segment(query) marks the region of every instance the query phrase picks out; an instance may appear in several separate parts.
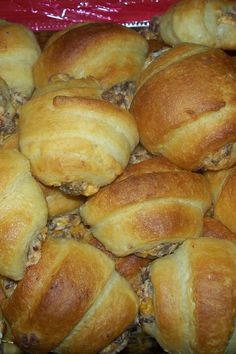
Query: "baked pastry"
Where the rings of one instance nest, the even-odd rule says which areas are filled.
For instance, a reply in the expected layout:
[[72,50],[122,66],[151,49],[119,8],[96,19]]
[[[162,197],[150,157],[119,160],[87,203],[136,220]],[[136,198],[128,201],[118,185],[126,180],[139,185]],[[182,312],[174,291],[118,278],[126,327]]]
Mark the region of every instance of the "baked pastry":
[[47,206],[42,192],[36,181],[32,177],[30,171],[30,164],[22,154],[15,150],[0,150],[0,171],[1,169],[0,182],[1,191],[0,194],[0,206],[1,210],[0,219],[0,274],[14,280],[18,280],[22,278],[25,271],[26,265],[33,263],[38,256],[36,251],[40,252],[38,244],[43,237],[42,231],[46,224],[47,220]]
[[236,353],[235,332],[235,325],[236,303],[235,295],[236,281],[236,244],[230,241],[202,237],[195,240],[186,240],[173,254],[154,261],[146,272],[146,279],[139,293],[140,299],[140,321],[145,331],[156,339],[166,352],[187,354],[192,353],[204,354],[223,353]]
[[206,237],[210,237],[219,239],[223,239],[231,241],[236,242],[236,234],[235,234],[232,232],[219,221],[211,217],[205,217],[204,220],[203,235],[201,236]]
[[156,258],[171,252],[182,242],[188,238],[197,238],[202,234],[203,216],[211,204],[210,194],[204,177],[199,174],[181,170],[162,157],[156,157],[127,167],[125,171],[116,181],[100,190],[80,207],[80,212],[83,222],[90,226],[92,234],[111,252],[117,256],[124,256],[135,253],[137,256]]
[[168,10],[160,19],[160,34],[165,42],[171,45],[176,45],[185,42],[194,43],[224,49],[236,49],[236,21],[235,17],[236,11],[235,1],[219,0],[182,0],[172,5]]
[[[122,350],[127,340],[126,334],[130,325],[134,323],[137,315],[138,305],[136,296],[128,282],[114,270],[114,263],[104,254],[92,246],[73,240],[54,239],[48,238],[43,245],[42,257],[38,263],[28,268],[25,277],[18,283],[17,287],[10,298],[3,302],[3,313],[12,330],[13,340],[20,348],[28,353],[46,353],[51,352],[73,354],[79,353],[90,354],[116,352]],[[109,351],[108,346],[115,351]]]
[[0,76],[5,80],[12,91],[17,102],[22,103],[31,96],[34,86],[32,67],[40,55],[41,51],[36,39],[32,31],[26,27],[20,24],[10,23],[0,19]]
[[130,155],[137,144],[139,139],[135,120],[130,113],[110,103],[103,101],[100,97],[100,91],[96,82],[90,80],[86,81],[82,80],[81,84],[71,88],[71,82],[65,82],[66,88],[59,87],[57,82],[55,91],[54,84],[34,97],[22,107],[19,124],[20,136],[19,142],[21,151],[30,160],[33,174],[39,181],[48,186],[59,186],[63,192],[73,195],[90,195],[95,193],[100,187],[112,182],[123,171],[129,160]]
[[67,195],[56,188],[50,187],[45,186],[40,183],[40,186],[44,194],[47,204],[48,210],[48,214],[49,218],[50,218],[64,214],[74,210],[78,208],[85,202],[85,198],[81,197],[75,197],[68,195]]
[[56,33],[50,37],[40,57],[34,67],[34,77],[37,88],[43,86],[59,74],[66,74],[75,79],[84,78],[89,76],[93,76],[102,84],[103,88],[108,88],[118,83],[125,81],[132,81],[137,79],[143,66],[148,49],[147,41],[140,35],[136,31],[117,24],[109,23],[85,23],[83,24],[78,24]]
[[33,98],[46,95],[50,93],[56,93],[64,90],[66,95],[70,89],[71,94],[78,95],[83,97],[87,97],[100,99],[102,95],[102,87],[96,79],[92,77],[88,77],[84,79],[71,79],[68,75],[64,74],[60,74],[55,77],[45,86],[36,89],[33,94]]
[[161,154],[182,168],[190,170],[217,170],[230,167],[236,163],[236,119],[235,112],[236,70],[230,57],[221,50],[190,44],[183,44],[165,52],[144,70],[137,85],[137,90],[130,108],[137,121],[141,142],[147,150],[154,154]]
[[212,194],[213,206],[213,214],[214,218],[218,220],[222,223],[230,230],[234,233],[236,233],[235,217],[236,199],[236,167],[234,167],[229,169],[215,172],[211,171],[205,173],[205,177],[206,177],[209,183],[210,189]]

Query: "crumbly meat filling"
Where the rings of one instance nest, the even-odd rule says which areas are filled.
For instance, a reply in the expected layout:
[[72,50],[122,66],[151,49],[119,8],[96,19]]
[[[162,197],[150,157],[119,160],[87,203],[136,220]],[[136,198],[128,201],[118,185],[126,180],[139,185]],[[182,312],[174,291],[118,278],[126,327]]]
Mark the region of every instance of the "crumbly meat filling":
[[154,156],[146,150],[141,144],[138,144],[134,151],[132,153],[130,157],[129,164],[136,164],[148,159]]
[[92,235],[89,229],[85,227],[86,226],[82,223],[80,215],[78,210],[75,210],[71,212],[60,216],[55,217],[49,220],[48,225],[48,235],[54,237],[71,239],[71,238],[79,240],[84,240],[85,242],[89,242],[92,237]]
[[11,93],[12,101],[14,106],[16,107],[21,106],[26,103],[29,99],[29,97],[24,96],[23,97],[21,93],[13,89],[12,88]]
[[17,282],[11,279],[7,278],[2,278],[1,281],[1,287],[4,294],[8,299],[13,293],[17,286]]
[[131,81],[127,81],[116,85],[111,88],[110,89],[103,92],[102,97],[104,100],[117,105],[127,110],[129,110],[135,91],[135,83]]
[[16,130],[18,120],[18,116],[16,112],[16,107],[14,104],[12,96],[6,84],[1,82],[0,89],[0,137],[1,143],[3,142],[5,138],[14,133]]
[[232,147],[233,149],[233,143],[229,143],[220,148],[219,150],[208,155],[203,161],[201,170],[205,171],[206,170],[211,169],[209,170],[214,170],[223,169],[228,163],[231,157]]
[[140,287],[137,292],[138,298],[139,298],[140,308],[139,321],[140,325],[147,323],[150,324],[155,323],[154,311],[153,306],[153,287],[150,278],[150,267],[146,267],[141,270],[142,283]]
[[138,29],[139,34],[141,34],[145,39],[149,40],[158,38],[160,31],[160,19],[158,16],[154,16],[151,20],[148,27],[144,27],[140,29]]
[[231,24],[231,23],[235,24],[236,18],[236,5],[235,7],[234,5],[229,8],[223,9],[218,11],[217,22],[219,24]]
[[180,244],[179,242],[171,243],[164,242],[166,243],[162,243],[152,248],[145,250],[137,252],[135,252],[136,255],[140,257],[152,259],[159,258],[169,254],[173,253],[175,250]]
[[118,337],[109,345],[101,351],[100,350],[99,354],[115,354],[121,352],[127,345],[129,340],[130,332],[131,331],[127,330],[124,332]]
[[41,252],[42,244],[45,240],[47,236],[47,228],[45,227],[42,231],[42,232],[38,234],[31,244],[28,253],[28,260],[26,266],[26,267],[30,266],[34,264],[37,264],[41,257]]
[[84,181],[81,182],[75,181],[72,182],[64,183],[63,182],[59,188],[62,192],[68,195],[75,196],[83,195],[86,196],[92,195],[98,191],[99,187],[95,185],[92,185]]

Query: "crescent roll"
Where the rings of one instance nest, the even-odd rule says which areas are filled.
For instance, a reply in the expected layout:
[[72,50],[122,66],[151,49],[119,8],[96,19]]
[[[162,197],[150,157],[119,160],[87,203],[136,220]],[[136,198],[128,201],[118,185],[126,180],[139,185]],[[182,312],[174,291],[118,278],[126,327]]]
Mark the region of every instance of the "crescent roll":
[[22,278],[24,274],[26,266],[29,261],[38,242],[43,237],[41,233],[47,222],[47,208],[45,199],[41,190],[37,183],[31,175],[30,170],[30,165],[27,159],[16,150],[0,150],[0,168],[1,172],[0,177],[0,265],[0,274],[14,280],[18,280]]
[[189,238],[197,238],[202,234],[203,216],[211,204],[210,194],[205,178],[199,174],[181,170],[163,158],[157,157],[129,166],[125,171],[116,181],[100,190],[79,208],[83,222],[89,225],[94,236],[111,252],[117,256],[124,256],[134,253],[143,257],[158,257],[170,252],[180,243]]
[[231,57],[220,50],[191,44],[183,44],[165,52],[145,69],[138,83],[138,87],[132,103],[131,110],[137,121],[141,142],[147,150],[154,154],[161,154],[180,167],[190,170],[217,170],[233,166],[236,161],[236,103],[235,99],[236,83],[236,71]]
[[71,82],[66,82],[64,87],[58,88],[58,82],[40,92],[22,107],[19,123],[20,136],[19,143],[22,153],[30,160],[33,174],[39,181],[48,186],[59,186],[63,192],[73,195],[90,195],[95,193],[100,187],[110,183],[123,171],[129,160],[131,153],[137,144],[139,138],[135,119],[129,112],[101,99],[99,87],[94,81],[88,80],[74,87],[70,86]]
[[165,14],[160,19],[160,33],[163,40],[170,45],[176,45],[185,42],[194,43],[219,48],[231,50],[236,48],[236,21],[235,17],[236,11],[235,1],[215,0],[182,0],[171,6]]
[[42,87],[59,74],[66,74],[75,79],[84,78],[89,76],[93,76],[102,84],[103,88],[108,88],[118,83],[125,81],[132,81],[137,79],[143,66],[148,49],[148,43],[140,34],[133,30],[117,24],[109,23],[85,23],[75,25],[52,35],[39,58],[34,67],[34,76],[36,87]]
[[128,282],[114,270],[114,263],[104,254],[92,246],[73,240],[54,239],[48,238],[43,245],[42,256],[38,263],[28,268],[25,276],[18,284],[11,297],[3,302],[3,314],[10,326],[14,342],[25,352],[38,354],[52,352],[64,354],[95,354],[107,348],[106,353],[113,352],[108,350],[108,346],[113,347],[118,353],[126,343],[124,332],[128,332],[128,327],[136,320],[138,305],[136,296]]
[[140,321],[145,331],[156,339],[166,352],[186,354],[194,353],[203,354],[228,353],[236,353],[236,330],[235,326],[236,308],[236,244],[229,241],[203,237],[195,240],[187,240],[172,254],[154,261],[146,273],[146,279],[139,293],[140,299]]
[[223,224],[230,230],[234,233],[236,233],[235,217],[236,199],[236,166],[227,170],[225,170],[214,172],[213,171],[205,173],[205,175],[209,183],[212,195],[213,203],[213,216]]
[[17,102],[21,103],[30,97],[34,88],[33,74],[32,69],[41,52],[40,48],[37,42],[36,38],[31,30],[24,26],[19,24],[10,23],[6,21],[0,20],[0,76],[5,80],[12,91]]

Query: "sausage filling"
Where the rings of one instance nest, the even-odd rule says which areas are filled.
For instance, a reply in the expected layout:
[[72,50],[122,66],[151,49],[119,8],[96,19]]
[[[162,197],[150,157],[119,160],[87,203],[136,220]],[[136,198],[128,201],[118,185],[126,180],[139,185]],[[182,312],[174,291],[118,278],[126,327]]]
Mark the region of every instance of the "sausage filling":
[[71,212],[63,215],[52,218],[48,223],[48,235],[54,237],[71,239],[72,238],[79,240],[83,239],[84,241],[89,242],[92,237],[92,236],[89,230],[84,225],[81,220],[78,210],[75,210]]
[[139,300],[140,304],[140,308],[139,321],[140,325],[149,324],[155,324],[154,310],[153,305],[153,287],[150,278],[150,269],[151,268],[147,267],[142,269],[141,278],[142,276],[142,283],[137,293]]
[[140,143],[135,149],[131,155],[129,162],[129,164],[136,164],[148,159],[154,156],[146,150]]
[[26,267],[30,266],[34,264],[37,264],[41,257],[41,253],[42,243],[46,240],[47,234],[47,228],[45,227],[42,232],[38,234],[31,244],[28,253],[28,260],[26,264]]
[[94,185],[92,185],[84,181],[80,182],[73,181],[73,182],[64,183],[63,182],[59,188],[63,193],[73,196],[77,196],[81,195],[88,196],[93,194],[97,192],[99,188],[98,186]]
[[231,23],[235,24],[236,18],[236,6],[230,6],[230,8],[221,10],[218,11],[217,23],[220,24],[231,24]]
[[118,337],[109,345],[101,351],[100,350],[99,354],[115,354],[121,352],[127,345],[129,340],[130,332],[129,330],[128,330],[124,332]]
[[127,81],[116,85],[114,86],[110,89],[106,91],[101,95],[104,100],[117,105],[127,110],[129,109],[135,92],[135,83],[131,81]]
[[208,170],[208,169],[212,170],[216,170],[225,168],[227,165],[231,157],[231,153],[233,148],[233,143],[228,143],[230,144],[225,145],[222,147],[217,151],[210,154],[203,160],[202,169],[203,170]]
[[181,243],[162,243],[150,249],[145,250],[136,252],[135,253],[137,256],[145,258],[153,259],[157,258],[162,257],[165,255],[167,255],[173,253],[175,250],[180,244]]
[[16,113],[16,106],[15,106],[13,97],[5,82],[4,81],[0,81],[0,144],[2,144],[5,139],[16,131],[18,120],[18,116]]

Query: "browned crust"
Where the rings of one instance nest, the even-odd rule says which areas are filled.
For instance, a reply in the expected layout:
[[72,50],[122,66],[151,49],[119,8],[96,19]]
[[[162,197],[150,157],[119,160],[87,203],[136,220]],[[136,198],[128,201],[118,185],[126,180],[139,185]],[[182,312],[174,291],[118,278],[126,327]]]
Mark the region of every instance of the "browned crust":
[[171,5],[167,12],[161,17],[160,24],[160,34],[165,42],[173,46],[179,43],[187,42],[191,43],[195,43],[228,50],[233,50],[236,48],[235,35],[236,28],[234,2],[233,1],[217,0],[212,1],[202,0],[183,0]]
[[23,97],[30,97],[32,93],[34,86],[32,71],[33,64],[36,62],[41,52],[40,48],[32,31],[28,28],[20,24],[12,23],[5,21],[6,22],[1,21],[0,28],[0,45],[1,59],[0,76],[7,82],[8,86]]
[[227,240],[231,241],[236,242],[236,235],[232,232],[219,221],[213,218],[209,217],[205,217],[204,220],[203,233],[203,237],[210,237],[214,238]]
[[[108,23],[89,23],[81,26],[75,26],[68,30],[58,34],[54,41],[52,36],[50,41],[34,68],[34,75],[37,88],[38,87],[45,85],[52,75],[60,73],[67,73],[77,78],[81,77],[83,71],[85,76],[91,75],[95,77],[106,87],[112,86],[112,84],[127,80],[131,80],[137,78],[144,62],[145,56],[148,50],[148,45],[146,40],[136,32],[116,24]],[[122,57],[123,65],[119,64],[119,57]],[[107,51],[104,59],[102,48]],[[120,47],[123,42],[125,46]]]
[[180,172],[147,173],[140,175],[135,175],[105,187],[94,196],[87,201],[81,208],[81,215],[88,224],[93,225],[101,220],[109,214],[116,210],[132,204],[139,203],[155,198],[174,198],[189,199],[198,201],[204,205],[209,205],[210,197],[208,187],[204,178],[202,175],[184,171]]
[[[231,242],[220,240],[216,240],[204,238],[196,242],[190,241],[188,245],[193,273],[193,300],[195,304],[196,338],[196,352],[208,353],[215,352],[225,352],[226,347],[234,326],[236,309],[235,307],[236,301],[234,289],[236,285],[235,271],[236,263],[235,265],[236,246]],[[222,322],[225,325],[222,327]]]
[[[236,125],[233,107],[236,100],[236,73],[231,58],[219,50],[195,46],[204,49],[192,54],[192,45],[182,45],[167,52],[150,67],[146,69],[148,78],[146,82],[145,70],[138,91],[134,98],[131,109],[137,120],[141,143],[152,153],[162,153],[183,168],[194,169],[201,167],[201,163],[204,158],[224,145],[236,140]],[[216,112],[220,112],[223,108],[222,118],[225,124],[220,126],[216,118],[214,131],[205,133],[197,129],[197,122],[207,114],[210,115]],[[178,145],[175,152],[171,152],[173,156],[164,149],[168,144],[168,134],[172,134],[171,139],[175,139],[178,129],[186,126],[185,149],[180,150],[183,156],[178,155]],[[187,136],[188,126],[196,121],[196,128],[193,136]],[[193,138],[199,143],[196,147],[192,142]],[[185,58],[181,53],[181,49],[185,51]]]
[[178,267],[178,263],[175,256],[167,256],[154,262],[151,266],[150,278],[153,286],[153,297],[154,313],[149,314],[155,316],[157,328],[161,329],[159,335],[156,331],[151,335],[154,335],[163,348],[171,352],[179,352],[183,349],[184,335],[184,326],[185,322],[184,313],[182,310],[182,278]]
[[114,263],[102,253],[91,246],[77,242],[73,240],[49,239],[44,245],[42,252],[42,256],[38,264],[28,268],[26,275],[22,281],[18,284],[17,288],[10,299],[6,301],[3,307],[4,315],[10,324],[13,332],[14,340],[22,349],[29,350],[34,353],[44,353],[48,352],[57,346],[83,316],[95,300],[102,290],[114,269]]
[[74,87],[64,89],[60,87],[59,90],[48,92],[29,101],[22,109],[19,125],[20,129],[20,150],[31,160],[32,172],[44,185],[59,186],[63,183],[77,182],[78,184],[87,183],[88,188],[81,192],[87,195],[95,193],[101,185],[106,185],[115,179],[122,171],[128,162],[131,153],[138,141],[138,134],[135,119],[129,112],[102,100],[83,96],[83,89]]
[[[148,201],[148,205],[139,204],[136,208],[128,207],[122,214],[122,210],[116,211],[115,215],[111,216],[94,226],[91,230],[96,238],[97,238],[104,244],[106,248],[119,257],[138,252],[141,256],[148,257],[150,250],[150,255],[158,256],[158,250],[165,246],[170,246],[174,243],[180,243],[188,238],[196,238],[201,236],[202,230],[202,224],[203,212],[200,206],[192,206],[192,202],[181,203],[177,200],[166,201],[160,200]],[[168,252],[168,247],[164,252]]]
[[89,243],[102,251],[114,261],[115,263],[116,270],[132,284],[138,280],[137,278],[141,270],[141,268],[147,266],[151,261],[151,260],[139,257],[135,255],[130,255],[123,257],[117,257],[113,254],[107,250],[105,248],[97,239],[93,237],[89,242]]
[[116,273],[115,272],[109,284],[110,288],[110,291],[102,294],[99,304],[95,303],[91,310],[95,312],[83,321],[83,325],[79,324],[77,333],[77,327],[72,337],[68,338],[61,344],[60,348],[63,348],[62,352],[68,352],[72,354],[82,353],[85,354],[95,354],[108,345],[122,333],[129,325],[133,323],[137,314],[138,306],[136,297],[129,284]]
[[23,277],[26,266],[28,253],[30,246],[33,241],[46,225],[47,219],[47,206],[42,192],[36,182],[31,175],[30,170],[30,165],[28,161],[21,153],[16,150],[8,150],[0,149],[0,167],[1,171],[0,180],[0,190],[1,188],[0,198],[0,274],[14,280],[18,280]]
[[179,168],[164,157],[163,156],[159,156],[157,157],[153,157],[136,164],[131,165],[127,166],[127,167],[122,174],[116,180],[116,181],[120,181],[125,179],[131,176],[137,175],[141,175],[146,173],[159,172],[172,172],[181,171],[181,169]]
[[123,176],[108,186],[102,189],[81,206],[80,213],[84,222],[92,227],[91,232],[109,251],[119,257],[142,251],[147,255],[149,250],[162,246],[166,243],[181,242],[187,238],[195,238],[200,236],[202,232],[203,216],[210,206],[211,198],[207,182],[203,176],[199,174],[180,170],[163,158],[153,158],[127,168]]
[[206,237],[195,240],[187,240],[174,254],[155,261],[152,266],[151,271],[151,276],[154,287],[155,315],[160,332],[156,332],[157,337],[164,346],[165,349],[171,352],[189,352],[189,347],[193,352],[200,353],[224,353],[233,330],[236,310],[235,305],[235,290],[236,281],[235,272],[236,264],[235,260],[236,250],[235,244],[229,241],[209,238]]

